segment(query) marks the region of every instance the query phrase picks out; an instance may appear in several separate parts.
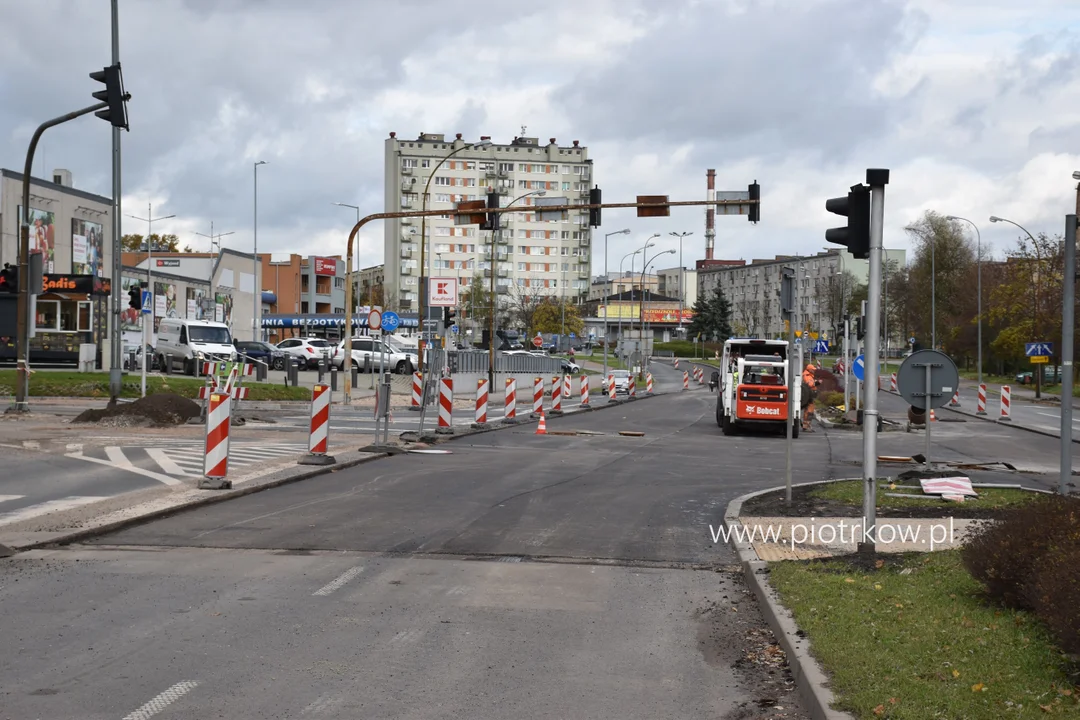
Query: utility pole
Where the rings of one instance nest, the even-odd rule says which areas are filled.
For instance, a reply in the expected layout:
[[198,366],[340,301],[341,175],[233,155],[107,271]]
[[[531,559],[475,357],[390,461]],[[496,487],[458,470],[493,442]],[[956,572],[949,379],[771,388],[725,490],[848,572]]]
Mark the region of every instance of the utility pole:
[[[1061,356],[1062,362],[1061,380],[1062,384],[1061,400],[1059,493],[1066,496],[1072,477],[1072,422],[1073,416],[1072,393],[1073,382],[1074,306],[1075,299],[1077,214],[1066,215],[1066,226],[1064,238],[1063,299],[1063,315]],[[1080,211],[1080,186],[1077,188],[1077,206]],[[1038,372],[1043,372],[1040,365]]]
[[[121,229],[121,196],[122,192],[121,173],[121,127],[114,123],[112,130],[112,200],[113,204],[112,219],[112,264],[111,295],[112,311],[110,333],[111,346],[110,359],[110,394],[114,402],[119,396],[122,390],[121,341],[121,286],[122,264]],[[113,66],[118,66],[120,62],[119,51],[118,0],[111,0],[111,61]]]
[[[148,202],[148,209],[147,218],[142,218],[132,215],[126,215],[128,217],[148,223],[147,244],[147,287],[151,293],[151,303],[155,302],[154,298],[152,280],[153,253],[152,230],[152,222],[175,218],[175,214],[158,218],[153,218],[152,211],[152,204]],[[151,306],[151,313],[149,321],[144,313],[140,310],[140,315],[143,327],[142,344],[141,352],[143,359],[141,365],[141,396],[146,397],[146,377],[147,367],[152,358],[147,356],[147,347],[150,343],[150,329],[153,319],[153,306]]]

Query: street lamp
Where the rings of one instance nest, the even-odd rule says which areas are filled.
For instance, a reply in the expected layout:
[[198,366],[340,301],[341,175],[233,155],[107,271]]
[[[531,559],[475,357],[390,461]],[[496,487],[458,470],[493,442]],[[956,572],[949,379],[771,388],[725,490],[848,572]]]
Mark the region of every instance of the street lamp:
[[[620,262],[620,281],[623,276],[623,264],[627,258],[632,258],[631,275],[631,285],[632,287],[633,265],[633,260],[638,253],[643,253],[645,249],[643,248],[634,251],[625,255]],[[622,318],[621,307],[618,317],[617,341],[621,346],[622,334]],[[607,307],[605,310],[605,321],[607,316]],[[632,290],[631,292],[631,300],[632,298]]]
[[[981,320],[982,308],[981,275],[981,234],[978,227],[973,221],[962,217],[949,215],[945,218],[951,221],[959,221],[966,222],[971,225],[976,232],[977,236],[977,362],[978,368],[977,375],[980,388],[982,384],[983,361],[982,356],[982,324]],[[984,415],[987,413],[983,410],[978,413]]]
[[683,325],[683,317],[685,297],[685,271],[683,261],[683,240],[685,237],[694,234],[691,232],[685,232],[679,233],[672,231],[670,235],[679,238],[680,283],[680,291],[679,298],[680,302],[679,311],[679,334],[682,335]]
[[[631,276],[630,300],[632,312],[632,305],[634,298],[633,278],[634,274],[635,257],[631,257],[631,268],[630,270]],[[660,233],[655,233],[649,238],[641,249],[644,259],[646,250],[654,246],[653,239],[660,237]],[[632,331],[632,321],[631,319],[630,328]],[[640,308],[640,298],[639,300],[639,310]]]
[[[177,217],[173,215],[156,218],[152,218],[151,203],[148,203],[148,218],[142,218],[128,214],[127,217],[148,223],[147,244],[147,286],[150,290],[153,299],[153,287],[151,282],[152,272],[152,254],[153,248],[151,236],[152,232],[152,223]],[[149,345],[149,328],[152,324],[154,309],[152,305],[150,324],[146,319],[145,314],[142,314],[143,335],[142,339],[143,345],[141,349],[142,362],[141,373],[141,396],[146,397],[146,373],[148,360],[147,353],[147,345]]]
[[[425,273],[425,249],[427,241],[426,232],[426,224],[427,216],[423,215],[421,224],[420,275],[418,306],[418,318],[422,337],[425,330],[425,302],[427,291],[426,284],[429,278]],[[491,141],[484,140],[477,143],[468,143],[444,156],[431,171],[426,182],[422,198],[422,211],[427,212],[428,191],[438,169],[448,160],[460,152],[469,149],[478,149],[492,146]],[[420,352],[418,360],[419,369],[422,373],[425,353]]]
[[640,336],[642,344],[642,370],[647,363],[646,344],[644,334],[644,317],[644,302],[645,294],[644,283],[645,275],[649,266],[661,255],[673,254],[677,251],[670,249],[656,253],[651,259],[643,263],[643,267],[641,279],[642,289],[642,300],[639,304],[639,314]]
[[257,223],[258,219],[257,208],[257,202],[258,194],[257,189],[258,167],[269,163],[260,160],[254,163],[253,171],[254,175],[254,196],[253,249],[253,300],[252,341],[259,341],[258,322],[261,312],[261,287],[258,281],[259,273],[259,260],[257,250]]
[[[213,255],[215,243],[220,251],[221,246],[220,242],[220,238],[234,234],[236,233],[232,231],[225,233],[219,233],[215,234],[213,229],[214,225],[211,220],[211,234],[209,235],[196,232],[193,234],[210,239],[210,254]],[[211,270],[209,280],[211,300],[214,298],[213,267],[213,258],[211,258],[210,263]],[[214,317],[216,321],[216,310]]]
[[608,268],[608,238],[613,235],[631,233],[629,228],[605,234],[604,255],[604,286],[605,290],[604,299],[605,312],[604,321],[604,341],[603,382],[606,382],[608,375],[608,345],[607,334],[609,330],[607,312],[607,308],[609,300],[609,295],[608,290],[610,286],[610,278]]
[[[1005,222],[1013,225],[1023,231],[1031,240],[1037,257],[1037,261],[1039,265],[1039,272],[1042,268],[1042,263],[1041,252],[1038,243],[1032,234],[1025,228],[1016,222],[996,216],[991,216],[989,219],[991,223]],[[1034,310],[1035,331],[1036,335],[1040,335],[1039,278],[1035,278],[1035,282],[1032,283],[1034,299]],[[1034,373],[1036,383],[1035,394],[1036,399],[1041,399],[1042,370],[1040,367],[1039,371]],[[1034,340],[1039,341],[1039,337]]]
[[[360,221],[360,208],[354,205],[336,202],[335,201],[332,205],[354,209],[356,211],[357,221],[358,225]],[[348,284],[352,282],[352,278],[353,268],[346,268],[346,283]],[[345,332],[352,336],[351,328],[346,328]],[[356,270],[359,270],[359,258],[357,258],[357,266]]]

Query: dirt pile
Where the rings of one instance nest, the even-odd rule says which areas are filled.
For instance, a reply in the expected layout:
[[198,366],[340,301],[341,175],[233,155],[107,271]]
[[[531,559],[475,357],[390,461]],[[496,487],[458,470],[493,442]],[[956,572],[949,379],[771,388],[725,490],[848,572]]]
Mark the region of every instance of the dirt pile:
[[95,423],[107,425],[131,427],[139,426],[150,427],[165,427],[184,424],[188,419],[201,416],[201,408],[196,402],[172,393],[155,393],[130,403],[124,403],[102,409],[88,409],[74,418],[72,423]]

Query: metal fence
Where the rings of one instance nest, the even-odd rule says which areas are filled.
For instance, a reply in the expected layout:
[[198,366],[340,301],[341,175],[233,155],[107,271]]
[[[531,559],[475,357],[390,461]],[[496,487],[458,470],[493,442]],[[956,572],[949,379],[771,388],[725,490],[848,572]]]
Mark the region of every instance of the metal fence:
[[[504,354],[496,351],[495,362],[495,372],[500,373],[532,373],[555,374],[561,371],[562,362],[559,358],[522,354]],[[452,373],[487,373],[490,366],[489,354],[485,351],[465,350],[444,351],[446,356],[445,363]]]

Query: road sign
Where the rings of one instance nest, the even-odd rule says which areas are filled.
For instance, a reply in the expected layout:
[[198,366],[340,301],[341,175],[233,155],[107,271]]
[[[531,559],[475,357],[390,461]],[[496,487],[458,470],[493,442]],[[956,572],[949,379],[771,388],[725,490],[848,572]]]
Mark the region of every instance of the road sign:
[[376,309],[372,309],[368,315],[368,328],[374,330],[379,330],[382,326],[382,315],[380,311]]
[[1053,343],[1049,342],[1034,342],[1025,344],[1025,352],[1028,357],[1041,356],[1048,356],[1053,355]]
[[910,339],[909,337],[908,343],[914,345],[916,341],[916,339],[915,337],[911,337]]
[[819,354],[824,354],[829,352],[829,345],[828,341],[823,340],[819,340],[815,342],[813,352]]
[[399,315],[397,313],[390,311],[385,311],[382,313],[381,324],[383,330],[392,333],[400,326],[401,322]]
[[455,324],[450,327],[451,332],[455,334],[459,333],[459,327]]
[[864,355],[860,355],[852,362],[852,372],[858,381],[863,381],[865,373]]
[[800,347],[802,338],[800,337],[796,337],[795,341],[795,345]]
[[[931,350],[921,350],[914,353],[904,360],[897,373],[897,388],[902,397],[914,407],[925,411],[928,398],[930,408],[941,408],[949,403],[958,388],[959,378],[957,369],[951,358],[942,352]],[[930,365],[931,374],[929,392],[931,397],[927,398],[926,365]]]
[[429,306],[434,307],[455,307],[458,303],[458,279],[455,277],[434,277],[429,279]]
[[532,339],[532,343],[534,346],[539,348],[543,345],[543,341],[542,337],[538,336],[537,336]]
[[144,289],[142,292],[141,306],[142,304],[142,314],[152,314],[153,308],[153,294],[151,290]]
[[1031,363],[1036,364],[1047,364],[1049,361],[1049,357],[1044,355],[1040,356],[1031,356],[1029,359]]
[[570,332],[572,333],[569,333],[569,337],[572,339],[576,339],[576,335],[574,332]]

